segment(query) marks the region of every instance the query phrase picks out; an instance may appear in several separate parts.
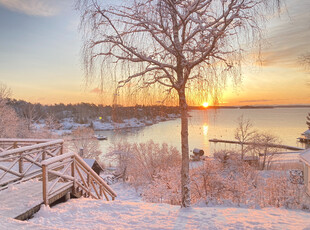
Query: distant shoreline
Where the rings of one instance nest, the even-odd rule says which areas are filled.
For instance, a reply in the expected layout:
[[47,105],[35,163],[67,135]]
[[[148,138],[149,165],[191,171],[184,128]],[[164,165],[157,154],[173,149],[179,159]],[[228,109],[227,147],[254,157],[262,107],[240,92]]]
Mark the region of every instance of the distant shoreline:
[[189,106],[189,109],[192,110],[201,110],[218,109],[265,109],[282,108],[310,108],[310,105],[248,105],[244,106],[210,106],[207,108],[205,108],[201,106]]

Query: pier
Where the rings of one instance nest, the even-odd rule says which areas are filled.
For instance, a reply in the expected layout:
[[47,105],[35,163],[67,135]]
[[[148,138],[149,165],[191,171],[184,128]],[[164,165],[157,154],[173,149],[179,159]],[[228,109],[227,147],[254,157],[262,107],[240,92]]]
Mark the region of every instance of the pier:
[[[240,144],[247,145],[259,145],[258,143],[250,142],[242,142],[244,143],[237,141],[228,140],[218,139],[209,139],[209,142],[218,143],[236,144],[242,145]],[[284,145],[276,144],[270,144],[266,143],[268,144],[263,144],[263,145],[268,147],[279,148],[288,150],[297,151],[306,150],[303,148],[301,148],[293,146]]]

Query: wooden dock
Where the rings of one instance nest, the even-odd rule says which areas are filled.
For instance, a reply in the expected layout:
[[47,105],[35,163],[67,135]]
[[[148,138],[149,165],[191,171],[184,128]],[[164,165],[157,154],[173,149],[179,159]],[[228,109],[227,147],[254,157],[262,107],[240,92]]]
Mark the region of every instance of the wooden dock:
[[[227,140],[217,139],[209,139],[209,142],[218,143],[236,144],[242,145],[240,144],[249,145],[257,145],[257,143],[251,142],[246,142],[242,143],[238,141]],[[285,145],[275,144],[263,144],[269,147],[284,149],[288,150],[297,151],[305,150],[304,148],[300,148],[298,147]]]
[[81,157],[74,153],[67,153],[63,154],[63,140],[43,140],[45,141],[26,139],[28,140],[14,139],[0,139],[0,217],[11,218],[22,220],[30,218],[33,214],[39,210],[42,204],[49,205],[63,197],[69,197],[69,195],[77,197],[88,197],[96,199],[110,199],[114,200],[116,194],[84,161]]

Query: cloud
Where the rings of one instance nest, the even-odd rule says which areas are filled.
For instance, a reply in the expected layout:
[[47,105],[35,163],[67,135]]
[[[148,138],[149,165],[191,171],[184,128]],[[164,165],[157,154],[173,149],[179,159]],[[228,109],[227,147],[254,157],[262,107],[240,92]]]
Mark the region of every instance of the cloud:
[[309,12],[310,6],[310,2],[307,0],[301,0],[297,5],[295,0],[288,0],[287,11],[280,17],[275,17],[270,26],[269,27],[269,39],[270,44],[264,47],[262,55],[263,57],[263,66],[271,66],[277,64],[284,66],[288,66],[295,67],[298,61],[298,57],[299,57],[310,48],[310,25],[309,27],[310,16]]
[[260,99],[262,100],[243,100],[238,102],[241,103],[251,103],[256,102],[254,103],[259,102],[270,102],[274,100]]
[[42,16],[46,17],[53,16],[59,13],[63,5],[69,3],[63,3],[63,1],[59,0],[0,0],[0,5],[1,5],[12,11],[20,12],[29,15],[38,16]]
[[99,88],[95,88],[90,91],[92,93],[99,94],[103,92],[99,89]]

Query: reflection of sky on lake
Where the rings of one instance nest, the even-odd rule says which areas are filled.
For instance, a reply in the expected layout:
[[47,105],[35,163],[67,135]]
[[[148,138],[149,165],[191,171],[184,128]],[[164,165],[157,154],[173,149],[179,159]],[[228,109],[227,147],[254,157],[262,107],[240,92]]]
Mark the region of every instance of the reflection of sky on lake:
[[[307,113],[310,112],[310,108],[277,108],[273,109],[224,109],[214,110],[212,109],[199,111],[199,110],[190,111],[189,124],[189,146],[190,152],[195,148],[203,149],[207,155],[215,149],[218,150],[222,148],[238,148],[235,146],[209,143],[209,139],[215,138],[222,139],[234,140],[234,131],[237,125],[237,118],[243,115],[246,119],[250,119],[255,129],[273,134],[281,138],[282,144],[294,146],[302,146],[296,142],[296,138],[308,128],[305,123]],[[105,131],[99,132],[108,137],[108,141],[100,141],[103,152],[107,152],[110,144],[114,142],[124,141],[133,142],[145,142],[151,139],[155,142],[161,143],[165,142],[176,147],[180,150],[180,119],[176,119],[137,129],[133,129],[112,131]]]

